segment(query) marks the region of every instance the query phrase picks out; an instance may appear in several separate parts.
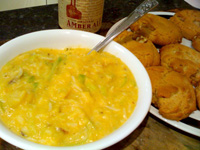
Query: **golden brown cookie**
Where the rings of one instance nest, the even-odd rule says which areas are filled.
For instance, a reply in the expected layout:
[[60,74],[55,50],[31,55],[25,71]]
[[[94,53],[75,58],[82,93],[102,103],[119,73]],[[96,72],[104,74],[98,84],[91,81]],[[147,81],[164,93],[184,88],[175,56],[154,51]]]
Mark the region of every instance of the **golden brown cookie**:
[[114,37],[114,41],[118,42],[120,44],[127,42],[131,40],[132,40],[134,35],[132,31],[128,31],[126,30],[122,32],[115,38]]
[[197,35],[193,38],[192,43],[193,48],[198,51],[200,52],[200,34],[198,35]]
[[152,85],[152,94],[153,92],[152,102],[155,106],[159,108],[159,113],[165,118],[178,121],[188,117],[192,112],[196,110],[196,102],[195,91],[193,87],[187,78],[179,73],[162,66],[154,66],[146,68],[148,73],[149,74]]
[[150,40],[155,44],[160,45],[165,45],[173,43],[180,43],[182,40],[182,35],[180,29],[173,23],[169,20],[165,18],[156,15],[150,14],[146,14],[136,22],[130,26],[130,29],[134,32],[148,38]]
[[183,37],[188,38],[186,39],[192,40],[192,39],[196,34],[200,33],[200,11],[196,10],[183,10],[176,12],[174,16],[169,19],[174,23],[180,28],[183,35]]
[[191,48],[188,47],[180,44],[171,44],[165,46],[160,49],[161,61],[161,65],[174,70],[186,76],[194,86],[195,85],[200,81],[200,53]]
[[144,67],[160,65],[160,55],[157,50],[153,43],[151,41],[143,39],[141,39],[138,41],[132,40],[126,43],[123,43],[122,45],[134,54],[141,62],[144,66]]
[[197,105],[200,111],[200,85],[199,83],[196,87],[195,91],[196,91]]

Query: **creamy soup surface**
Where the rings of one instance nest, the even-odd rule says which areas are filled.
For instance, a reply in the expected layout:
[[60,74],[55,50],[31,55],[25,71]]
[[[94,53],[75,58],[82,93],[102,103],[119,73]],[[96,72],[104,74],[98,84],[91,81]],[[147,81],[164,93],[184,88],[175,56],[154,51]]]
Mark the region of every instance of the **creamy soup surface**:
[[69,48],[64,50],[60,50],[44,48],[39,48],[19,55],[3,66],[0,72],[0,117],[4,124],[15,133],[22,137],[34,142],[46,145],[59,146],[79,145],[95,141],[104,137],[120,127],[131,115],[136,105],[138,97],[138,88],[135,79],[127,66],[118,58],[106,52],[97,53],[93,52],[87,56],[89,49],[79,48]]

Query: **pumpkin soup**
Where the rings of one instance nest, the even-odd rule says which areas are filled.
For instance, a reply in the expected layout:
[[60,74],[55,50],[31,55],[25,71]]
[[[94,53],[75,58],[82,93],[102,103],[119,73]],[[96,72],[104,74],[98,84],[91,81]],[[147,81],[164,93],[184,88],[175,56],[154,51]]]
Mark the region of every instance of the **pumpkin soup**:
[[0,118],[5,125],[15,133],[22,137],[34,142],[46,145],[59,146],[79,145],[92,142],[100,139],[113,132],[126,122],[132,113],[136,105],[138,97],[138,88],[134,77],[128,67],[118,58],[106,52],[97,53],[95,51],[88,55],[89,49],[79,48],[68,48],[64,50],[60,50],[44,48],[39,48],[19,55],[3,66],[0,72]]

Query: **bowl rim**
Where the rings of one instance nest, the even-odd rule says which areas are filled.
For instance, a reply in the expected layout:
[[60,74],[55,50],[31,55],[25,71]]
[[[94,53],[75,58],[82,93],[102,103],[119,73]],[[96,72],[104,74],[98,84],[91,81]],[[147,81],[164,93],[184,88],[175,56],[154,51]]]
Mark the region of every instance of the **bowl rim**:
[[[79,150],[86,149],[90,150],[97,149],[102,149],[110,146],[117,143],[118,142],[126,137],[134,131],[140,124],[143,121],[149,110],[151,102],[152,94],[151,84],[150,79],[146,70],[142,64],[137,58],[135,55],[134,55],[124,47],[116,42],[112,41],[104,48],[104,50],[110,52],[109,49],[113,47],[118,48],[118,53],[123,55],[127,55],[127,57],[123,59],[125,60],[134,61],[134,62],[140,69],[138,70],[139,74],[143,76],[144,77],[143,81],[139,81],[144,83],[145,84],[138,88],[138,100],[141,99],[145,99],[145,104],[139,104],[144,107],[142,108],[137,108],[138,104],[137,104],[135,109],[130,117],[122,126],[112,133],[105,137],[97,141],[90,143],[82,145],[74,146],[63,146],[65,147],[49,146],[40,144],[29,141],[15,134],[9,130],[5,130],[6,128],[5,126],[0,123],[0,137],[9,143],[23,149],[33,150],[35,149],[40,150],[44,149],[53,150],[70,150],[74,149]],[[4,53],[8,53],[7,50],[8,49],[12,48],[15,44],[22,42],[21,41],[34,38],[38,36],[47,36],[50,32],[50,35],[62,35],[66,36],[75,34],[76,36],[81,35],[86,37],[90,39],[91,37],[94,39],[98,39],[98,42],[106,37],[97,34],[84,31],[64,29],[51,29],[49,30],[45,30],[28,33],[17,37],[7,42],[0,46],[0,55],[1,57]],[[135,79],[138,85],[142,83],[138,83],[138,79],[139,77],[136,78],[134,73],[134,75]],[[135,116],[136,112],[140,114],[140,118]],[[135,117],[137,118],[133,124],[130,123],[132,123],[132,119],[135,118]],[[145,93],[147,94],[140,94],[142,93],[146,92]]]

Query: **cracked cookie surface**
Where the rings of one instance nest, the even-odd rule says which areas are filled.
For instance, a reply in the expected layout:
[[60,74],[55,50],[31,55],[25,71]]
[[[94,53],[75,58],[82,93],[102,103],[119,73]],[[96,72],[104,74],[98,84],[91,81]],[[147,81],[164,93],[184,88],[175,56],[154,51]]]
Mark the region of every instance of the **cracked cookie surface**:
[[162,66],[151,66],[153,67],[148,67],[146,68],[148,73],[149,74],[152,85],[152,93],[153,91],[152,103],[159,109],[159,113],[164,117],[168,119],[179,121],[183,119],[188,117],[195,109],[196,111],[196,100],[194,88],[187,78],[179,73]]
[[161,61],[161,65],[180,73],[183,75],[185,75],[194,86],[196,86],[199,81],[200,83],[200,53],[193,49],[189,47],[185,46],[181,44],[171,44],[169,45],[164,46],[160,49]]
[[131,25],[130,28],[132,31],[139,35],[141,35],[147,38],[153,42],[154,44],[161,45],[165,45],[175,43],[180,43],[182,40],[182,36],[181,31],[178,26],[177,27],[174,23],[167,19],[156,15],[150,14],[146,14],[136,22]]
[[199,32],[200,34],[200,11],[196,10],[183,10],[176,12],[174,16],[169,19],[174,23],[180,28],[183,35],[183,37],[184,37],[189,40],[192,40],[194,36],[198,34]]

